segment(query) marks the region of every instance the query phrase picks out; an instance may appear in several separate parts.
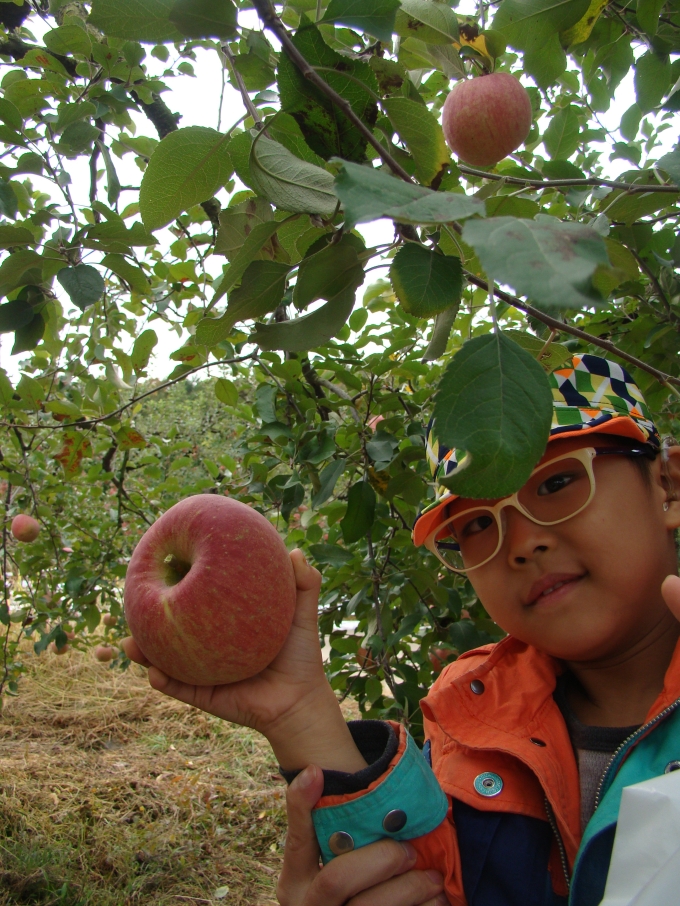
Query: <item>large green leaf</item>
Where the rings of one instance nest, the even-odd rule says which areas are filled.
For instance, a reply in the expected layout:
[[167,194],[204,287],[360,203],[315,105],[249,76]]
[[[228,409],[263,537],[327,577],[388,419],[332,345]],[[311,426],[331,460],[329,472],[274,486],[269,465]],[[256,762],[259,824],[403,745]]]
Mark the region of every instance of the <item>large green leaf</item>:
[[414,159],[416,176],[421,183],[429,185],[449,161],[450,157],[441,126],[434,115],[428,108],[417,102],[404,97],[392,97],[383,101],[383,106],[395,130],[406,145]]
[[436,316],[431,336],[426,350],[423,356],[423,362],[428,362],[433,361],[443,356],[446,351],[449,337],[459,309],[459,305],[454,305]]
[[524,69],[532,75],[541,87],[546,87],[556,81],[566,67],[566,56],[559,39],[559,33],[566,31],[584,16],[590,5],[590,0],[503,0],[493,20],[492,28],[502,34],[510,46],[524,52]]
[[377,38],[384,43],[388,43],[391,39],[394,26],[396,13],[400,6],[399,0],[331,0],[321,21],[331,23],[339,23],[350,27],[357,28]]
[[637,104],[643,114],[648,113],[660,104],[662,99],[671,87],[672,72],[670,58],[666,55],[659,55],[651,51],[638,58],[635,67],[635,74],[634,81]]
[[182,40],[183,35],[171,21],[169,17],[176,0],[93,0],[91,13],[88,22],[108,36],[152,43],[158,43]]
[[0,333],[13,332],[29,324],[33,319],[35,313],[33,307],[25,300],[16,299],[0,305]]
[[136,339],[130,357],[130,361],[133,368],[136,372],[142,371],[147,367],[152,352],[156,345],[158,340],[156,332],[152,329],[146,329]]
[[459,495],[477,498],[495,498],[513,493],[525,483],[544,451],[548,439],[552,415],[552,394],[545,372],[533,356],[501,333],[497,332],[467,341],[446,368],[435,395],[434,414],[436,436],[443,444],[456,450],[460,465],[445,481],[446,486]]
[[672,151],[662,156],[657,162],[657,167],[669,174],[675,185],[680,186],[680,145]]
[[547,343],[543,340],[525,331],[515,330],[505,330],[504,334],[536,358],[541,364],[545,371],[549,373],[558,368],[572,356],[572,352],[563,344],[555,342]]
[[259,193],[278,207],[294,213],[313,213],[329,215],[335,211],[337,204],[332,175],[325,170],[297,158],[282,145],[261,135],[253,143],[250,154],[250,171],[252,184]]
[[[364,136],[327,96],[309,82],[283,51],[279,59],[278,83],[282,109],[293,116],[298,123],[305,139],[314,152],[326,160],[334,156],[353,161],[365,161],[367,142]],[[303,15],[301,26],[293,37],[293,43],[324,80],[347,100],[355,114],[370,127],[375,124],[378,112],[375,96],[378,91],[377,79],[368,63],[338,54],[324,42],[319,30]]]
[[344,542],[350,544],[364,538],[370,530],[375,519],[376,497],[375,491],[367,481],[359,481],[349,489],[347,510],[340,524]]
[[105,288],[104,280],[98,270],[90,265],[80,264],[74,267],[62,268],[57,275],[57,279],[69,296],[72,303],[82,310],[98,301],[103,295]]
[[297,352],[316,348],[325,344],[341,330],[351,314],[355,301],[355,290],[348,289],[332,298],[324,305],[313,312],[293,320],[264,325],[257,324],[250,339],[265,349],[276,349],[291,352]]
[[0,249],[7,249],[24,245],[31,245],[35,243],[35,239],[32,233],[25,227],[4,224],[0,226]]
[[459,37],[458,20],[456,14],[447,4],[433,0],[402,0],[400,10],[397,15],[396,24],[396,32],[404,38],[413,37],[433,45],[449,45]]
[[443,223],[461,219],[477,214],[484,214],[483,202],[459,193],[447,192],[435,192],[424,187],[405,182],[382,171],[340,160],[343,166],[335,180],[335,189],[344,209],[346,226],[351,227],[359,223],[368,222],[384,217],[390,217],[400,222],[422,224]]
[[169,19],[183,35],[193,38],[206,38],[213,37],[225,39],[233,37],[236,33],[237,17],[236,8],[230,0],[176,0],[170,10]]
[[298,309],[306,308],[308,304],[318,299],[330,300],[336,296],[349,290],[355,291],[362,283],[364,278],[363,268],[357,257],[357,251],[351,237],[344,236],[340,242],[331,243],[321,250],[303,260],[300,264],[297,281],[294,291],[293,300]]
[[5,295],[14,289],[23,285],[36,285],[41,283],[44,260],[38,253],[29,249],[19,249],[3,259],[0,269],[0,296]]
[[227,271],[221,281],[215,297],[212,301],[212,304],[230,290],[241,278],[248,265],[259,256],[260,251],[284,222],[271,220],[256,224],[250,232],[238,252],[233,258]]
[[552,117],[543,137],[543,143],[551,158],[565,160],[570,157],[576,150],[580,141],[579,130],[579,119],[576,107],[572,104],[557,111]]
[[465,226],[462,239],[474,248],[487,274],[497,282],[509,284],[518,292],[546,306],[573,308],[593,305],[599,297],[591,291],[590,280],[598,265],[609,265],[604,240],[594,229],[577,223],[566,223],[544,215],[539,215],[539,219],[532,221],[509,217],[470,221]]
[[451,307],[459,304],[462,291],[462,266],[459,258],[438,253],[416,243],[407,243],[397,251],[390,268],[390,277],[395,293],[404,309],[410,314],[423,318],[431,318]]
[[148,294],[151,290],[151,286],[148,278],[142,269],[131,263],[122,254],[107,254],[102,260],[102,265],[108,268],[124,280],[133,292],[143,294]]
[[331,496],[338,480],[344,471],[346,466],[346,459],[336,459],[323,469],[319,476],[319,486],[312,498],[312,507],[317,508],[323,505]]
[[149,230],[159,229],[177,218],[179,214],[196,204],[207,200],[229,180],[233,170],[225,136],[213,129],[199,126],[192,126],[169,133],[159,144],[152,155],[142,180],[139,198],[140,209],[145,226]]
[[665,0],[637,0],[636,17],[641,28],[649,35],[654,35],[657,30],[661,11],[665,5]]

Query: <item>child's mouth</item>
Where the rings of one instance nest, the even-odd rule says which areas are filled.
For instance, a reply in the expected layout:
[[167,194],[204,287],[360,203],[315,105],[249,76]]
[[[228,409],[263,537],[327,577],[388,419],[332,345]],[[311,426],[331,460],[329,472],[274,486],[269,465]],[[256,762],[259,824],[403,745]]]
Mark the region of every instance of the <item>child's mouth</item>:
[[583,574],[549,574],[541,578],[531,587],[526,604],[526,606],[531,606],[545,599],[557,597],[560,590],[573,584],[583,578]]

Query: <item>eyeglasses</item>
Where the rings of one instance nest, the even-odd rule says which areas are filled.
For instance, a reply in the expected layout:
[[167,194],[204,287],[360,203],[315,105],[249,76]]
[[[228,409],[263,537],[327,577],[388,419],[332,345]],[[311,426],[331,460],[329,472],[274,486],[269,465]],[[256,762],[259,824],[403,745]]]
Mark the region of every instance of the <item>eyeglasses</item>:
[[643,456],[654,460],[656,452],[648,448],[626,448],[592,447],[579,449],[555,458],[538,466],[525,484],[518,492],[491,505],[478,504],[455,513],[438,525],[426,540],[425,545],[446,567],[455,572],[465,574],[488,563],[500,550],[506,530],[505,508],[512,506],[537,525],[554,525],[566,521],[584,510],[593,498],[596,488],[593,464],[595,457],[605,455]]

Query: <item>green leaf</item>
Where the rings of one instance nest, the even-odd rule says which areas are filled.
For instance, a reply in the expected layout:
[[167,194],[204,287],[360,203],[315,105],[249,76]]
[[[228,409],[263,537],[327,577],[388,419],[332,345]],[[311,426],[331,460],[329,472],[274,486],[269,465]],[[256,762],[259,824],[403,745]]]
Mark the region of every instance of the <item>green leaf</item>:
[[233,172],[225,136],[213,129],[199,126],[190,126],[170,133],[159,144],[152,155],[142,180],[139,198],[140,211],[147,230],[159,229],[174,220],[185,210],[212,197],[218,189],[226,184]]
[[145,273],[138,267],[132,264],[122,254],[110,254],[103,257],[101,264],[105,267],[108,268],[124,280],[129,286],[134,293],[146,294],[151,291],[151,286]]
[[343,566],[353,559],[353,554],[349,551],[336,545],[326,544],[317,544],[315,545],[310,545],[309,550],[311,554],[318,563],[325,564],[338,568]]
[[[291,266],[277,262],[262,260],[257,260],[250,263],[244,272],[241,285],[230,294],[227,311],[224,316],[232,325],[238,321],[261,317],[273,311],[281,302],[285,290],[287,277]],[[201,321],[199,327],[206,322]],[[201,342],[198,338],[197,328],[197,342]]]
[[216,382],[214,388],[215,395],[219,401],[231,407],[236,406],[239,399],[237,388],[233,381],[223,378],[219,378]]
[[397,251],[390,268],[390,277],[395,293],[404,309],[410,314],[420,318],[430,318],[444,311],[451,306],[458,306],[461,296],[463,283],[462,266],[459,258],[440,254],[411,241]]
[[[278,84],[282,109],[296,119],[306,141],[312,150],[325,160],[335,156],[359,162],[366,160],[367,139],[346,117],[329,98],[307,80],[283,51],[279,58]],[[378,86],[376,77],[368,63],[339,54],[325,43],[317,27],[303,15],[300,27],[293,37],[293,42],[311,66],[317,67],[318,74],[348,102],[356,115],[371,128],[375,124],[378,111],[376,101]]]
[[641,29],[649,35],[654,36],[657,31],[660,14],[665,4],[665,0],[637,0],[636,17]]
[[256,413],[259,419],[265,424],[277,424],[276,407],[277,388],[274,384],[268,383],[261,383],[257,388],[255,393]]
[[384,495],[389,501],[398,496],[412,506],[417,506],[424,500],[426,489],[426,485],[422,478],[408,468],[391,478],[385,490]]
[[459,38],[458,20],[454,11],[445,3],[434,0],[402,0],[401,8],[396,17],[396,33],[405,38],[414,37],[428,44],[450,44]]
[[233,258],[229,267],[220,284],[217,293],[221,296],[230,290],[241,278],[247,266],[255,259],[262,248],[282,225],[285,221],[277,221],[272,220],[254,225],[238,252]]
[[666,172],[671,178],[676,185],[680,186],[680,145],[672,151],[662,156],[657,162],[656,167]]
[[463,240],[475,249],[485,271],[496,281],[510,285],[519,293],[550,307],[579,308],[593,305],[598,297],[592,293],[589,281],[598,265],[609,265],[603,238],[594,229],[577,223],[561,222],[555,218],[539,215],[540,219],[533,221],[508,217],[470,221],[464,226]]
[[590,0],[503,0],[494,18],[492,25],[493,30],[501,33],[511,47],[524,52],[524,69],[533,76],[539,86],[545,88],[557,80],[566,67],[566,56],[559,39],[559,33],[564,32],[581,20],[589,8]]
[[459,308],[459,304],[447,309],[436,316],[432,333],[426,350],[423,356],[423,362],[430,362],[442,357],[446,351],[447,346],[450,333],[458,313]]
[[72,303],[82,310],[95,303],[101,298],[105,290],[104,280],[98,270],[90,265],[81,264],[74,267],[62,268],[57,275],[57,279],[68,295]]
[[176,0],[170,11],[169,18],[182,34],[192,38],[208,38],[212,37],[225,39],[233,37],[236,33],[237,17],[236,8],[230,0]]
[[337,295],[313,312],[293,320],[265,325],[257,324],[250,339],[264,349],[278,349],[290,352],[297,352],[316,348],[325,344],[341,330],[351,314],[355,301],[355,290],[349,289]]
[[332,175],[325,170],[297,158],[281,144],[260,135],[253,143],[250,156],[250,172],[252,184],[256,191],[281,209],[295,213],[315,213],[325,215],[332,215],[337,205],[337,198],[334,191],[334,181]]
[[24,300],[17,299],[0,305],[0,333],[13,332],[22,328],[29,324],[33,319],[35,312],[32,306]]
[[576,107],[570,104],[566,107],[559,109],[552,117],[543,138],[543,143],[551,158],[556,159],[567,160],[576,150],[580,142],[579,129],[579,119]]
[[46,397],[46,393],[45,389],[39,382],[28,375],[23,374],[17,386],[16,391],[21,398],[22,402],[34,410],[39,410]]
[[330,300],[336,296],[349,290],[353,292],[363,283],[364,275],[363,268],[357,256],[357,251],[353,241],[354,237],[345,235],[339,242],[329,244],[324,248],[304,259],[299,266],[298,277],[293,296],[294,303],[299,310],[306,308],[308,304],[318,299]]
[[349,229],[359,223],[368,222],[387,216],[399,222],[420,224],[441,223],[462,219],[477,214],[484,214],[483,202],[459,193],[447,192],[434,192],[424,187],[407,183],[380,170],[343,161],[338,161],[342,167],[335,180],[335,190],[345,211],[345,224]]
[[169,17],[176,0],[93,0],[91,13],[88,22],[108,36],[152,43],[177,42],[182,40],[183,35],[171,21]]
[[43,315],[37,312],[29,323],[15,332],[15,341],[10,355],[14,355],[34,349],[40,342],[44,334],[46,324]]
[[33,250],[21,249],[12,253],[1,262],[0,269],[0,295],[5,295],[21,285],[36,285],[41,283],[44,259]]
[[519,330],[506,330],[502,332],[538,360],[548,374],[572,357],[572,353],[567,347],[560,343],[553,342],[547,343],[541,339],[527,332]]
[[344,471],[346,463],[345,459],[336,459],[323,469],[319,475],[319,488],[312,497],[311,503],[313,509],[317,509],[325,503],[332,495],[338,480]]
[[61,55],[78,54],[89,59],[92,52],[92,43],[89,36],[83,27],[76,25],[64,25],[45,32],[43,39],[45,45],[52,53]]
[[137,374],[147,368],[151,354],[158,341],[157,335],[153,329],[147,329],[140,334],[136,339],[130,357],[130,363]]
[[429,185],[449,161],[450,157],[440,124],[428,108],[414,101],[404,97],[392,97],[383,101],[383,106],[394,128],[406,145],[414,159],[416,175],[421,184]]
[[10,183],[0,180],[0,214],[7,217],[15,218],[18,210],[18,199]]
[[127,424],[117,432],[115,436],[119,447],[123,450],[127,450],[146,447],[147,442],[143,435],[135,428]]
[[23,127],[23,119],[21,114],[17,107],[11,102],[4,98],[0,98],[0,120],[15,131],[20,132]]
[[636,63],[634,81],[637,104],[643,114],[649,113],[660,104],[662,99],[671,86],[671,79],[672,73],[670,60],[667,55],[660,56],[650,51],[639,58]]
[[376,495],[371,485],[366,481],[359,481],[350,488],[348,495],[348,504],[346,513],[340,523],[343,539],[346,544],[351,544],[365,537],[372,527],[375,517]]
[[477,498],[498,498],[513,493],[525,483],[546,448],[552,417],[552,393],[544,370],[533,357],[500,332],[467,341],[446,368],[435,395],[434,414],[436,436],[441,443],[457,451],[460,465],[444,482],[455,494]]
[[400,8],[399,0],[331,0],[321,21],[325,23],[339,23],[349,27],[356,28],[375,37],[384,43],[390,43],[394,28],[396,11]]
[[34,244],[36,240],[30,230],[25,227],[9,225],[4,224],[0,226],[0,249],[7,249],[23,245],[30,245]]

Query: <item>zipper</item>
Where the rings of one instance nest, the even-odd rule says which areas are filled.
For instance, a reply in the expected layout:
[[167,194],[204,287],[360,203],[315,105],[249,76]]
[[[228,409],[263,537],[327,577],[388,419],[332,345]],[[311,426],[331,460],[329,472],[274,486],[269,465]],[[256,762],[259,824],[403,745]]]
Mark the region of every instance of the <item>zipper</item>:
[[570,890],[571,883],[571,879],[565,847],[560,833],[552,807],[547,797],[544,800],[545,809],[549,823],[556,839],[562,868],[564,876],[566,882],[567,890]]
[[603,788],[619,755],[642,735],[670,714],[680,706],[680,697],[674,702],[668,706],[655,717],[639,728],[620,744],[613,754],[607,768],[601,778],[597,788],[595,800],[595,810],[599,806]]

